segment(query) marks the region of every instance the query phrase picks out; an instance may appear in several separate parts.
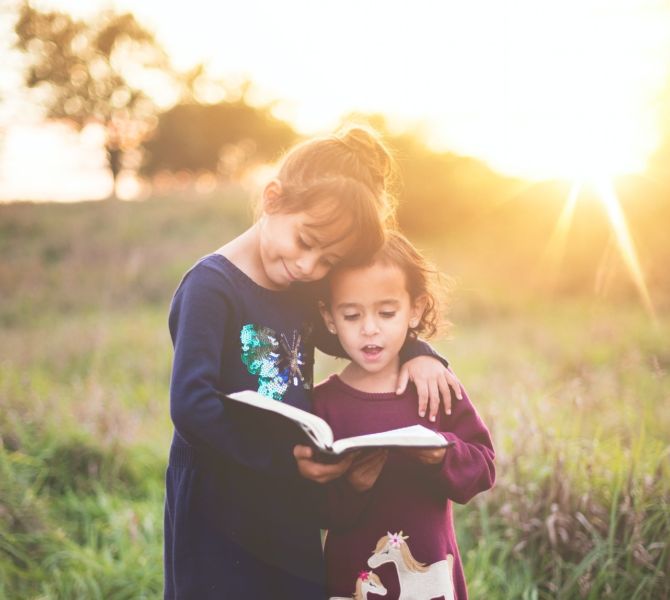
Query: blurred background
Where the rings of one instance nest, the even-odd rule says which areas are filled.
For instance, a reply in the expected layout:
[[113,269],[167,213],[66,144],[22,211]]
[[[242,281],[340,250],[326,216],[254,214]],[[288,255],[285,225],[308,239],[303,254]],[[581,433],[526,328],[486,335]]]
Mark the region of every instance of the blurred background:
[[[449,336],[433,341],[448,359],[492,430],[498,453],[498,486],[455,513],[460,543],[472,598],[670,598],[670,148],[670,3],[650,0],[561,0],[366,2],[313,3],[299,0],[230,2],[31,1],[0,2],[0,562],[0,598],[161,598],[163,477],[170,438],[168,387],[172,352],[166,324],[170,297],[187,267],[252,223],[252,205],[282,151],[305,136],[328,132],[345,122],[369,123],[383,133],[396,155],[402,176],[396,184],[401,228],[452,280]],[[344,365],[318,356],[317,380]]]

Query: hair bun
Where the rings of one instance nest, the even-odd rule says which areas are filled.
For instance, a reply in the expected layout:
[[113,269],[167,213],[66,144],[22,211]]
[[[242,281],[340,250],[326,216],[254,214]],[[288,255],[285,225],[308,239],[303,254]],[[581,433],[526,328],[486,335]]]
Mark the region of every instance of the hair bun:
[[335,133],[335,137],[368,168],[372,182],[374,181],[379,190],[387,190],[389,180],[394,172],[393,160],[390,152],[376,132],[363,126],[354,125]]
[[298,206],[307,206],[303,199],[316,191],[323,197],[334,197],[347,196],[351,202],[358,202],[357,197],[363,205],[372,200],[378,218],[386,225],[393,225],[395,221],[395,198],[391,188],[395,185],[395,166],[391,154],[377,132],[370,127],[350,124],[332,134],[307,140],[292,148],[283,159],[278,174],[284,194],[283,205],[289,210],[298,210]]

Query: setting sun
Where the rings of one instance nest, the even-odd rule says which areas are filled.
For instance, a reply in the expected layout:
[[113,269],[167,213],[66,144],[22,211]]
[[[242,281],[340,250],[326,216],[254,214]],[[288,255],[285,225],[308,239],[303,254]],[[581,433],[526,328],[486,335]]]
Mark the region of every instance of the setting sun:
[[[398,128],[419,127],[432,147],[482,159],[501,172],[530,179],[601,177],[642,171],[659,141],[659,100],[670,73],[670,7],[664,2],[569,0],[558,2],[523,0],[501,3],[488,0],[415,3],[409,15],[405,2],[363,3],[346,0],[324,15],[322,7],[306,0],[288,0],[280,4],[255,0],[233,7],[194,0],[186,12],[181,3],[115,1],[115,7],[132,11],[156,33],[178,67],[185,68],[204,61],[212,73],[233,82],[248,78],[254,82],[252,100],[263,102],[278,101],[275,111],[306,133],[328,130],[348,111],[384,112]],[[110,3],[54,0],[40,4],[64,8],[82,16]]]
[[[527,180],[564,179],[574,186],[545,256],[556,266],[563,250],[582,182],[601,182],[592,186],[600,198],[624,262],[648,312],[653,312],[633,243],[612,182],[619,175],[644,172],[649,159],[661,142],[662,99],[670,74],[670,5],[660,1],[614,0],[566,0],[562,2],[522,0],[500,3],[489,0],[417,2],[409,14],[405,2],[363,3],[345,0],[325,15],[322,6],[303,0],[288,0],[280,4],[254,0],[231,7],[193,0],[186,12],[182,4],[124,0],[106,1],[43,0],[38,6],[66,10],[83,19],[108,6],[131,11],[154,32],[177,68],[184,70],[203,62],[210,76],[225,81],[228,87],[197,89],[203,102],[218,102],[244,81],[251,82],[247,99],[251,103],[272,104],[275,115],[288,121],[303,134],[330,130],[348,113],[382,113],[393,130],[418,132],[432,149],[483,160],[497,172]],[[91,137],[62,136],[67,153],[36,152],[32,149],[53,143],[54,129],[43,128],[43,143],[36,143],[39,127],[31,124],[8,131],[2,197],[41,197],[72,199],[107,196],[110,184],[103,161],[88,149]],[[135,82],[165,108],[176,101],[176,91],[148,77]],[[34,166],[51,177],[34,179],[23,177]],[[87,176],[73,176],[61,163],[86,172]],[[121,190],[137,194],[138,184]]]

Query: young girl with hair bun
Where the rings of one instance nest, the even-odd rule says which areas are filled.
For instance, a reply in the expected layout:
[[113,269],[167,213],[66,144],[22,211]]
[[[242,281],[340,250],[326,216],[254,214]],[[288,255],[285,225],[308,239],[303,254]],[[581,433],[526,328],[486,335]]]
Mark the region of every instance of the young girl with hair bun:
[[[311,461],[311,451],[297,443],[302,439],[299,429],[243,406],[222,403],[222,395],[251,388],[269,397],[310,411],[314,344],[328,352],[342,354],[343,350],[320,325],[313,286],[336,264],[366,262],[385,242],[385,224],[393,220],[393,208],[387,185],[392,169],[388,152],[373,131],[354,128],[333,135],[309,140],[292,149],[284,158],[275,177],[264,187],[258,219],[248,230],[198,262],[184,276],[173,298],[169,319],[174,355],[170,392],[170,407],[174,430],[166,476],[165,531],[165,599],[311,599],[325,596],[319,515],[326,483],[340,476],[350,467],[352,456],[332,466]],[[403,347],[406,375],[426,392],[418,409],[424,412],[428,395],[434,412],[442,392],[446,409],[450,405],[449,386],[459,391],[458,383],[427,344],[411,338]]]
[[[321,312],[330,332],[336,334],[351,362],[340,372],[314,388],[314,411],[329,422],[336,439],[420,424],[442,433],[448,444],[446,448],[365,451],[359,455],[345,477],[350,495],[357,496],[364,506],[349,521],[334,518],[325,543],[328,591],[332,599],[350,597],[361,573],[375,580],[387,599],[412,598],[463,600],[468,596],[453,525],[452,502],[465,503],[495,483],[494,452],[489,432],[466,395],[454,405],[450,415],[441,414],[436,423],[416,416],[416,390],[408,389],[399,397],[394,391],[400,363],[399,354],[406,339],[435,333],[439,324],[439,297],[435,290],[436,272],[402,234],[391,231],[383,248],[368,262],[358,266],[338,265],[330,273]],[[330,506],[342,505],[343,498],[333,498]],[[330,486],[329,493],[342,492],[343,487]]]

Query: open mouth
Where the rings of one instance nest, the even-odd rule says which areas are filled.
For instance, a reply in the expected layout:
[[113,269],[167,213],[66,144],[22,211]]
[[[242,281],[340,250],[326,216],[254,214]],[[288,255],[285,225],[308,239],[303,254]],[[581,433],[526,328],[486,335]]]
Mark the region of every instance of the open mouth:
[[381,346],[375,345],[370,344],[365,346],[361,349],[364,355],[369,358],[374,358],[378,356],[382,352],[383,348]]

